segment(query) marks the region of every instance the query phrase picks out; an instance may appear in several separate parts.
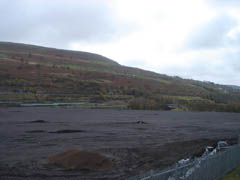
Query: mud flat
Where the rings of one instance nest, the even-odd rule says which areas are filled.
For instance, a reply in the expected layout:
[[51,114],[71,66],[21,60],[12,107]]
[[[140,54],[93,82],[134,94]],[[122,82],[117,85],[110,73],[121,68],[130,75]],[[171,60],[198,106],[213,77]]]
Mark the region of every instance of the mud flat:
[[[205,146],[214,145],[219,140],[226,140],[230,143],[235,143],[237,137],[240,132],[240,114],[234,113],[198,112],[145,111],[111,110],[75,109],[49,108],[2,108],[0,111],[0,179],[12,179],[16,180],[21,179],[49,179],[54,180],[61,179],[122,179],[156,168],[163,168],[173,164],[178,160],[182,158],[201,154]],[[112,160],[112,169],[97,171],[91,170],[68,170],[48,163],[48,157],[70,150],[71,149],[78,149],[82,151],[89,151],[103,154],[107,157]]]

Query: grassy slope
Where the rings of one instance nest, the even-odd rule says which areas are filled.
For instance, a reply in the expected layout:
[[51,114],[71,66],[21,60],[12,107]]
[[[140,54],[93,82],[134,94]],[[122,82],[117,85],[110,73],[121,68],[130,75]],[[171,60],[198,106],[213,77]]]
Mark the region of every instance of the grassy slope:
[[[62,50],[22,44],[0,42],[0,91],[10,91],[23,90],[34,93],[36,97],[36,91],[39,94],[74,94],[74,96],[62,97],[49,97],[44,101],[54,101],[58,100],[69,101],[89,100],[89,97],[93,97],[100,96],[100,100],[122,100],[126,101],[138,97],[144,97],[154,99],[164,96],[172,103],[176,103],[190,101],[206,101],[206,103],[219,103],[240,102],[240,91],[227,86],[219,85],[198,81],[182,79],[178,77],[172,77],[152,72],[120,65],[114,61],[100,55],[84,52]],[[11,99],[11,98],[0,95],[1,100]],[[78,98],[75,97],[78,93]]]
[[232,172],[228,174],[222,178],[220,179],[223,180],[240,180],[240,167],[237,168]]

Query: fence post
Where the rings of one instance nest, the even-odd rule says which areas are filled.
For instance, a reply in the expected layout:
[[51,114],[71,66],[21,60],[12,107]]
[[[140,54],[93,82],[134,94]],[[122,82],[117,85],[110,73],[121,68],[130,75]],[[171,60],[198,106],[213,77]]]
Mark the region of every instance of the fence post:
[[153,175],[153,170],[151,168],[150,173],[150,177],[154,176]]

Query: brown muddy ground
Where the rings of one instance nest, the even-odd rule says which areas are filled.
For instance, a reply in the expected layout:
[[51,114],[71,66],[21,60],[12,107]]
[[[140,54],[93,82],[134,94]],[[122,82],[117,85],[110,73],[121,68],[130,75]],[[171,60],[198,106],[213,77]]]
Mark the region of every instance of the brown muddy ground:
[[[240,132],[240,114],[232,113],[200,112],[182,112],[148,111],[107,110],[44,108],[2,108],[0,111],[0,180],[11,179],[17,180],[34,179],[34,180],[41,179],[61,180],[70,179],[122,179],[142,173],[151,169],[163,168],[173,164],[178,160],[182,158],[200,154],[206,145],[213,145],[219,140],[227,140],[231,143],[235,143],[237,137]],[[114,165],[111,170],[95,172],[86,170],[79,171],[67,170],[48,164],[46,159],[50,156],[70,149],[77,149],[103,153],[111,159]]]

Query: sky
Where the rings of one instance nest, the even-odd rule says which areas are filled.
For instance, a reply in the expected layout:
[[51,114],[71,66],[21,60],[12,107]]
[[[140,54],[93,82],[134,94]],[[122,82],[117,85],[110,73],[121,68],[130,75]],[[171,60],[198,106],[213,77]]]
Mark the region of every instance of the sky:
[[86,51],[100,54],[114,60],[123,65],[135,67],[173,76],[204,81],[209,81],[221,84],[240,85],[240,0],[145,0],[20,0],[0,0],[0,17],[1,21],[0,26],[0,41],[6,41],[39,45],[64,49]]

